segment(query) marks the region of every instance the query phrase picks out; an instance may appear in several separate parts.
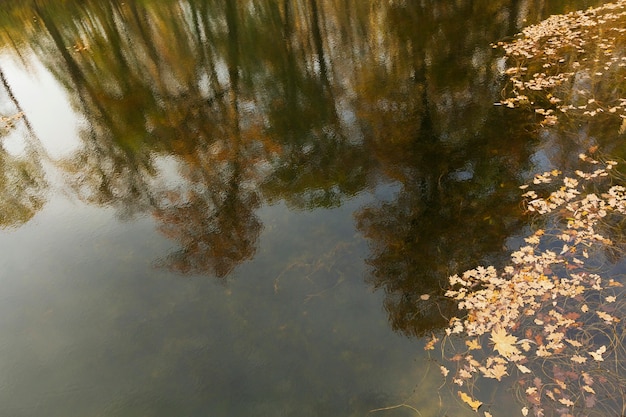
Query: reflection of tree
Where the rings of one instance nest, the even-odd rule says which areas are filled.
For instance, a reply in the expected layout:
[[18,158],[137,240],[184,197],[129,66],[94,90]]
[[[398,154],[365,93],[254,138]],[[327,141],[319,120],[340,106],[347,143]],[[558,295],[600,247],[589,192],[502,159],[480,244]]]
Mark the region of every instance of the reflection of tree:
[[[368,143],[386,176],[399,184],[400,189],[394,199],[364,208],[356,214],[358,227],[370,241],[372,253],[369,259],[372,285],[385,291],[385,305],[393,327],[408,334],[421,334],[441,326],[457,307],[435,296],[428,301],[420,299],[422,294],[437,295],[450,274],[481,261],[494,261],[503,250],[507,238],[521,226],[516,175],[529,158],[528,135],[516,133],[521,131],[519,123],[504,118],[502,112],[492,109],[495,91],[488,87],[498,78],[488,48],[489,39],[496,38],[506,31],[509,20],[502,17],[497,25],[497,7],[485,1],[483,7],[455,6],[437,4],[390,7],[387,13],[388,22],[383,25],[392,34],[384,38],[386,55],[372,54],[374,61],[367,64],[369,71],[364,70],[360,88],[363,93],[357,105]],[[470,33],[459,31],[455,25],[461,17],[474,20],[468,27],[490,29],[490,33]],[[437,31],[423,25],[424,30],[412,30],[416,21],[426,21],[436,25]],[[508,149],[502,154],[500,141],[506,137]],[[475,48],[461,44],[469,42],[479,45]],[[492,24],[480,23],[491,18]]]
[[368,178],[368,158],[366,149],[346,136],[345,122],[338,113],[337,91],[339,86],[330,79],[335,67],[334,57],[328,53],[329,36],[337,36],[324,31],[327,26],[324,16],[335,11],[322,9],[316,0],[299,2],[284,1],[281,7],[270,5],[272,26],[267,25],[265,42],[272,55],[263,56],[265,66],[270,71],[263,85],[265,97],[263,104],[269,121],[267,132],[280,148],[279,157],[272,160],[272,170],[262,185],[264,194],[269,200],[282,199],[297,208],[331,207],[339,205],[345,197],[353,195],[364,187]]
[[[168,256],[165,262],[172,269],[183,273],[212,274],[222,278],[227,276],[233,268],[243,261],[251,258],[256,249],[256,242],[262,226],[254,212],[258,205],[258,200],[255,194],[242,190],[234,177],[231,182],[231,188],[224,190],[207,189],[201,193],[193,191],[184,196],[179,193],[170,192],[163,197],[162,208],[155,211],[155,216],[161,224],[160,229],[165,235],[179,242],[181,249]],[[223,200],[215,201],[221,194],[225,194]]]
[[42,169],[34,155],[18,156],[12,155],[0,146],[0,227],[16,226],[27,222],[43,207],[45,200],[42,191],[45,186],[45,182]]
[[[32,47],[71,94],[73,106],[86,118],[86,128],[80,133],[85,147],[62,164],[77,195],[85,202],[115,207],[123,218],[150,212],[157,220],[161,231],[181,246],[163,262],[178,272],[226,276],[239,263],[253,256],[261,226],[255,212],[263,198],[306,209],[336,206],[376,182],[394,182],[401,191],[388,202],[365,207],[357,214],[358,226],[371,241],[372,284],[386,290],[386,304],[395,327],[412,334],[437,325],[439,314],[430,303],[427,311],[416,311],[416,296],[436,293],[447,274],[500,251],[505,238],[516,231],[517,199],[515,173],[526,165],[530,150],[514,121],[500,122],[505,116],[492,107],[500,88],[490,43],[518,30],[526,9],[545,10],[545,6],[518,0],[451,2],[346,2],[342,0],[203,0],[136,2],[86,0],[76,4],[36,1],[37,19],[27,25]],[[157,167],[164,158],[179,168],[180,184],[172,187]],[[32,26],[41,25],[42,33],[32,33]],[[458,21],[468,22],[462,31]]]
[[246,167],[246,163],[251,160],[255,150],[248,149],[254,142],[246,139],[241,129],[239,94],[239,19],[235,2],[226,2],[226,18],[229,44],[227,58],[229,81],[228,89],[230,93],[224,107],[226,118],[222,120],[224,131],[216,144],[222,148],[217,154],[205,153],[187,156],[187,177],[193,186],[188,192],[167,192],[155,212],[155,216],[161,223],[160,229],[165,235],[178,241],[183,248],[168,257],[167,262],[172,269],[185,273],[211,273],[223,279],[236,266],[254,254],[261,225],[253,211],[260,205],[256,190],[250,187],[255,172]]
[[[181,244],[182,249],[169,257],[166,263],[174,269],[183,272],[225,275],[237,264],[253,254],[260,226],[253,213],[259,202],[249,183],[253,169],[248,169],[256,151],[250,148],[250,138],[259,129],[247,119],[244,133],[240,129],[239,108],[241,99],[238,93],[240,81],[239,28],[237,3],[216,1],[207,9],[207,2],[190,3],[194,23],[190,26],[178,3],[149,7],[132,4],[86,2],[73,11],[82,18],[59,25],[58,16],[64,17],[63,12],[40,7],[38,11],[42,22],[58,49],[65,71],[51,63],[64,84],[74,86],[75,105],[89,120],[88,128],[82,132],[84,148],[62,163],[62,168],[71,175],[73,188],[81,199],[93,204],[114,206],[124,218],[150,210],[161,223],[160,230]],[[187,191],[161,189],[155,161],[160,153],[173,154],[179,159],[182,177],[188,184]],[[227,58],[228,80],[218,77],[218,60]],[[88,48],[70,48],[77,40]],[[225,17],[225,26],[217,18],[221,12]]]
[[[13,116],[3,117],[0,110],[0,228],[22,225],[32,218],[43,206],[45,202],[44,190],[46,186],[43,169],[40,159],[43,155],[29,122],[13,93],[9,84],[2,70],[0,68],[0,81],[3,87],[4,94],[0,96],[0,103],[3,108],[5,103],[10,107],[12,112],[18,112]],[[25,150],[23,154],[15,155],[7,151],[2,141],[3,137],[12,130],[17,119],[21,119],[27,130],[27,141]],[[4,124],[10,125],[5,128]]]

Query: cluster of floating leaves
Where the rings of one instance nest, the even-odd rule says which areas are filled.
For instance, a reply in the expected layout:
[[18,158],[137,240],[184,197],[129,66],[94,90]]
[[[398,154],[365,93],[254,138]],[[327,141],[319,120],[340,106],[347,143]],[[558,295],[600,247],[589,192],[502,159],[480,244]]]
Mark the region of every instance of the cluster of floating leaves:
[[[508,107],[517,107],[521,105],[532,105],[537,113],[543,117],[542,125],[553,125],[564,114],[573,113],[591,117],[603,114],[615,114],[626,120],[626,98],[616,98],[613,90],[606,99],[596,87],[601,81],[607,85],[624,84],[626,70],[626,0],[621,0],[598,7],[562,15],[554,15],[536,25],[529,26],[512,42],[500,42],[493,47],[502,47],[505,51],[509,67],[504,71],[511,81],[511,96],[497,103]],[[624,121],[621,130],[626,129],[626,121]]]
[[449,278],[450,288],[445,295],[455,300],[465,316],[451,318],[442,340],[435,336],[425,345],[428,351],[440,346],[444,362],[439,366],[446,382],[456,390],[461,400],[487,417],[491,416],[487,406],[473,393],[477,379],[510,380],[522,403],[521,415],[572,417],[576,415],[622,415],[624,406],[623,379],[626,374],[626,350],[620,341],[626,336],[620,317],[626,310],[621,281],[602,275],[600,260],[607,248],[617,246],[607,237],[621,221],[626,220],[626,187],[612,184],[615,161],[600,162],[581,153],[582,164],[589,164],[589,169],[566,176],[557,170],[536,175],[530,185],[522,186],[528,210],[543,219],[550,218],[549,226],[540,228],[526,238],[522,247],[512,253],[506,266],[501,271],[492,266],[475,268]]
[[19,113],[9,116],[4,116],[0,115],[0,133],[5,133],[11,130],[15,127],[16,122],[22,118],[24,113],[20,112]]

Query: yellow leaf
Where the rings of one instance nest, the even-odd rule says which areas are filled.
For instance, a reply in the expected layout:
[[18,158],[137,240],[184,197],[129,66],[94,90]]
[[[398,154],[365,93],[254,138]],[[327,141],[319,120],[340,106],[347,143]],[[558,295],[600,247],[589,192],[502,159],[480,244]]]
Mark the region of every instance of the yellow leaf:
[[581,347],[583,346],[582,343],[579,342],[575,340],[569,339],[566,338],[565,341],[569,343],[571,345],[575,347]]
[[474,340],[465,341],[466,345],[468,346],[469,350],[474,350],[481,349],[481,345],[478,343],[478,339],[474,339]]
[[508,375],[507,369],[505,365],[498,363],[489,368],[485,368],[483,367],[479,370],[481,370],[486,378],[493,378],[499,381],[505,376]]
[[592,394],[595,394],[595,390],[591,387],[587,385],[585,385],[581,388],[585,391]]
[[490,340],[494,343],[494,349],[498,351],[503,357],[508,358],[512,355],[521,353],[518,348],[513,345],[517,342],[517,337],[510,335],[500,326],[491,331],[491,336]]
[[607,323],[618,322],[621,320],[609,314],[602,311],[596,311],[596,313],[599,317],[607,322]]
[[606,346],[602,345],[604,346],[602,346],[594,352],[587,352],[597,361],[603,361],[604,359],[601,354],[606,352]]
[[469,395],[461,391],[458,391],[458,395],[460,396],[461,400],[467,404],[475,411],[479,410],[478,409],[483,403],[480,401],[472,399]]

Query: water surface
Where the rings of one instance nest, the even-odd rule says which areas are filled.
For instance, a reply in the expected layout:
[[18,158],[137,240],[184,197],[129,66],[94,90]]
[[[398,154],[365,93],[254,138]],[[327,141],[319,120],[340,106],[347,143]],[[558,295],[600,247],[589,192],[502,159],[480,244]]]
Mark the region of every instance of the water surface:
[[[1,130],[0,229],[0,411],[11,416],[278,416],[416,415],[405,403],[428,415],[463,415],[470,412],[449,399],[434,363],[424,354],[422,337],[440,331],[457,308],[440,296],[447,276],[482,263],[499,263],[529,227],[521,210],[518,186],[539,169],[566,165],[589,143],[575,139],[585,131],[539,130],[535,114],[496,106],[504,84],[502,53],[489,44],[510,37],[527,24],[565,10],[561,1],[460,1],[390,2],[207,0],[123,2],[90,0],[76,4],[49,0],[8,3],[0,13],[0,116],[17,116],[12,127]],[[567,4],[568,11],[595,3],[581,1]]]

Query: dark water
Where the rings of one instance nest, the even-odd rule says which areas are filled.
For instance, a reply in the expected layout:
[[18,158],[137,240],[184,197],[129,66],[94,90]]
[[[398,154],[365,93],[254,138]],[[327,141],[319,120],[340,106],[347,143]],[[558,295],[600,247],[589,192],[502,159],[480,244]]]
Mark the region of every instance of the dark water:
[[[435,365],[424,355],[422,337],[440,330],[456,307],[440,297],[447,276],[482,263],[499,263],[528,227],[520,209],[519,185],[535,172],[551,166],[567,166],[586,145],[589,125],[566,131],[538,129],[535,114],[492,105],[502,97],[502,52],[489,46],[550,14],[586,7],[594,2],[534,1],[409,1],[271,0],[97,1],[37,1],[5,2],[0,13],[0,116],[22,115],[11,128],[1,130],[0,164],[0,414],[10,416],[416,416],[408,406],[374,411],[407,403],[425,416],[470,413],[449,400]],[[596,128],[594,138],[601,143],[606,135]]]

